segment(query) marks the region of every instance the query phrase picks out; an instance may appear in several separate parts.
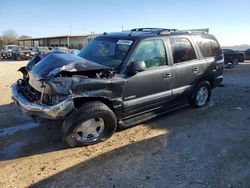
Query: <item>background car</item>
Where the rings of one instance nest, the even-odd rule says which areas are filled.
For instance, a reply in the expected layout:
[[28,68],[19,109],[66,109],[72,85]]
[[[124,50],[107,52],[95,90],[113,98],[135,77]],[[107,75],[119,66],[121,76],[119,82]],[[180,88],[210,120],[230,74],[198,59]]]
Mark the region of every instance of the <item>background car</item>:
[[230,63],[234,64],[238,64],[240,62],[244,62],[245,58],[245,56],[244,52],[235,51],[230,49],[222,49],[224,56],[225,65],[226,64]]
[[250,60],[250,49],[247,49],[245,52],[245,58],[246,60]]
[[33,52],[31,52],[32,56],[33,56],[41,54],[45,54],[51,51],[48,47],[32,47],[31,51]]
[[70,53],[70,49],[69,49],[66,47],[57,47],[53,48],[52,52],[53,50],[53,52],[57,52]]
[[7,46],[3,46],[1,50],[1,58],[12,58],[13,52],[13,48],[17,46],[18,45],[5,45]]
[[71,54],[78,55],[80,52],[80,50],[76,49],[71,49],[70,52]]
[[12,59],[15,60],[28,60],[32,58],[33,56],[31,55],[31,51],[29,47],[19,46],[17,46],[13,48],[12,53]]

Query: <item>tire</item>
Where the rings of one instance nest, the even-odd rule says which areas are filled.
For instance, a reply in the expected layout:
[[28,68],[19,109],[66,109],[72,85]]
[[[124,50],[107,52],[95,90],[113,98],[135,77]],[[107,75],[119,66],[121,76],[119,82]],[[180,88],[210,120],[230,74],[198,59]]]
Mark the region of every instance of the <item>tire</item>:
[[210,100],[211,92],[211,86],[209,82],[207,81],[202,81],[198,83],[194,89],[191,97],[189,103],[195,108],[199,108],[205,106],[208,101]]
[[21,60],[20,56],[17,54],[16,60],[19,61]]
[[94,101],[83,104],[80,108],[75,110],[64,120],[62,128],[63,138],[64,143],[69,147],[76,147],[85,146],[98,143],[106,140],[112,136],[115,131],[117,127],[117,120],[115,115],[113,111],[105,104],[98,101]]
[[239,62],[238,58],[234,58],[232,64],[234,65],[238,65],[239,63]]

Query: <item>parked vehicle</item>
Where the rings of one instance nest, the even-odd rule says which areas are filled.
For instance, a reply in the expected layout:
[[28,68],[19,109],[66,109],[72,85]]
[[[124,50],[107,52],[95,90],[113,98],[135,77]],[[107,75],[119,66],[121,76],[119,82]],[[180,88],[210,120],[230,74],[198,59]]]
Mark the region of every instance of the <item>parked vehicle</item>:
[[1,55],[0,53],[1,57],[2,58],[12,58],[13,56],[13,48],[17,46],[18,45],[5,45],[7,46],[3,46],[1,50]]
[[31,53],[33,56],[43,54],[49,53],[51,50],[47,47],[33,47],[32,49],[32,53]]
[[224,56],[225,65],[226,64],[230,63],[234,64],[238,64],[240,62],[244,62],[245,58],[245,56],[244,52],[235,51],[230,49],[222,49]]
[[14,48],[13,46],[12,55],[12,59],[15,60],[28,60],[32,58],[33,57],[31,53],[31,49],[29,47],[19,46],[15,46]]
[[70,53],[76,55],[78,55],[80,52],[80,50],[76,49],[70,49]]
[[215,37],[209,34],[207,30],[197,30],[185,31],[170,29],[146,28],[132,29],[130,32],[106,33],[95,38],[80,52],[79,56],[61,53],[52,53],[35,57],[24,67],[19,70],[23,73],[23,78],[13,85],[12,92],[14,100],[20,105],[24,112],[35,118],[51,119],[55,120],[61,124],[63,139],[68,146],[72,147],[89,145],[106,140],[113,134],[117,127],[126,128],[145,121],[174,109],[179,108],[188,102],[195,108],[203,107],[209,101],[212,89],[219,85],[223,79],[224,60],[221,48]]
[[54,50],[52,51],[57,52],[70,53],[70,49],[69,49],[66,47],[56,47],[52,49]]
[[245,58],[246,60],[250,60],[250,49],[247,49],[245,52]]

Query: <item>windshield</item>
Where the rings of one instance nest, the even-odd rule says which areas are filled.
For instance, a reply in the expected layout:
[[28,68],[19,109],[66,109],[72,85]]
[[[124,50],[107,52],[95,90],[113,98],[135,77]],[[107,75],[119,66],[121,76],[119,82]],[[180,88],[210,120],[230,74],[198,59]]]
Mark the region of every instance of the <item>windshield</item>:
[[223,52],[235,52],[233,50],[227,49],[222,49]]
[[20,50],[24,51],[25,50],[29,50],[29,48],[25,47],[19,47]]
[[13,46],[7,46],[6,49],[13,49]]
[[122,40],[110,38],[104,38],[98,37],[90,42],[79,54],[78,56],[82,57],[83,58],[97,63],[103,65],[110,67],[115,69],[116,68],[122,63],[133,41],[129,40]]
[[39,51],[38,48],[34,47],[32,49],[33,52],[38,52]]
[[46,47],[41,47],[37,48],[37,51],[48,51],[50,50]]

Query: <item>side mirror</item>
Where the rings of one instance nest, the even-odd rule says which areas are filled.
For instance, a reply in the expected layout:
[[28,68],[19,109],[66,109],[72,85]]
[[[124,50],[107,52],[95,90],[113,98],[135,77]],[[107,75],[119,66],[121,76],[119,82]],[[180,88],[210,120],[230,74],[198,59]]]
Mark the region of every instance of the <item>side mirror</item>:
[[146,70],[146,65],[144,61],[134,61],[132,62],[131,63],[131,67],[130,72],[133,74],[137,74],[135,73],[141,72]]

